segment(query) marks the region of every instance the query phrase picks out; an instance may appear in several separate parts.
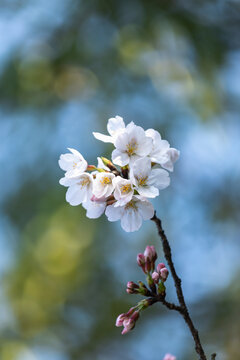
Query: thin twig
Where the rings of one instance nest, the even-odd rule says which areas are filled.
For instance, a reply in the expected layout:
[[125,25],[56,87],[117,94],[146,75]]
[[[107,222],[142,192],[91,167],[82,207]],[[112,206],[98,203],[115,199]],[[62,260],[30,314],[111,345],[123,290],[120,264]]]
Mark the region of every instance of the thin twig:
[[[198,355],[200,360],[207,360],[207,359],[200,341],[199,335],[197,330],[194,326],[193,322],[189,314],[188,308],[187,308],[184,297],[181,284],[181,280],[178,276],[176,272],[174,264],[172,258],[171,249],[167,238],[162,227],[161,220],[157,217],[156,212],[151,220],[154,221],[157,227],[159,235],[161,239],[164,253],[166,259],[172,275],[174,282],[178,299],[180,306],[178,309],[172,307],[172,306],[176,307],[176,305],[165,302],[164,305],[171,309],[177,310],[183,317],[189,328],[194,340],[195,344],[195,349]],[[213,354],[211,360],[215,360],[215,354]]]

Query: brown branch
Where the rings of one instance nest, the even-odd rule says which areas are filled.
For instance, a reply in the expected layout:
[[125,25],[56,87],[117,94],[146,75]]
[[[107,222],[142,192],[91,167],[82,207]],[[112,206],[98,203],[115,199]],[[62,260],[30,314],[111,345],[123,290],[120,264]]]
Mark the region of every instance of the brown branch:
[[[207,360],[207,359],[200,341],[199,335],[197,330],[194,326],[193,322],[189,314],[188,308],[187,308],[184,297],[181,284],[181,280],[178,276],[176,272],[174,264],[172,258],[171,249],[167,238],[162,227],[161,220],[157,217],[156,212],[151,220],[154,221],[157,227],[160,238],[161,238],[164,254],[171,272],[173,278],[180,307],[177,307],[176,305],[168,303],[164,301],[164,305],[171,309],[177,310],[183,317],[185,321],[189,328],[194,340],[195,344],[195,349],[198,355],[200,360]],[[215,354],[212,354],[211,360],[215,360]]]

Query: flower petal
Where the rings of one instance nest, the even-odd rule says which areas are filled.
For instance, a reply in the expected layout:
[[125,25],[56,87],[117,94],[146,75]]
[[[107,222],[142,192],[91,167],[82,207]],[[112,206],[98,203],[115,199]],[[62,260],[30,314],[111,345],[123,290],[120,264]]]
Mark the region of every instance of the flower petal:
[[121,220],[121,225],[123,229],[127,232],[131,232],[136,231],[141,227],[142,223],[142,218],[138,211],[137,211],[133,209],[129,209],[124,211]]
[[116,149],[112,152],[112,159],[113,163],[120,166],[124,166],[128,164],[129,162],[129,157],[127,153],[119,151],[120,150]]
[[152,218],[154,215],[154,208],[151,202],[147,201],[139,201],[137,204],[138,209],[140,213],[144,220],[148,220]]
[[89,200],[89,201],[83,203],[82,206],[87,210],[86,215],[89,218],[94,219],[99,217],[104,213],[106,206],[106,202],[102,202],[94,201]]
[[149,184],[150,184],[156,187],[161,190],[167,187],[170,183],[170,179],[169,175],[167,171],[162,169],[153,169],[150,176],[149,177]]
[[102,134],[97,132],[93,132],[93,134],[96,139],[101,141],[105,143],[113,143],[113,138],[110,136]]
[[74,185],[69,187],[66,194],[66,201],[70,203],[70,205],[75,206],[79,205],[83,202],[87,201],[88,193],[87,188],[83,187],[83,188],[77,184]]
[[125,124],[122,117],[118,116],[114,117],[116,118],[111,118],[108,120],[107,129],[109,133],[111,136],[115,136],[118,131],[120,131],[125,128]]
[[110,205],[108,206],[107,207],[105,213],[109,221],[112,222],[119,220],[122,216],[124,209],[123,207],[114,207],[114,205]]

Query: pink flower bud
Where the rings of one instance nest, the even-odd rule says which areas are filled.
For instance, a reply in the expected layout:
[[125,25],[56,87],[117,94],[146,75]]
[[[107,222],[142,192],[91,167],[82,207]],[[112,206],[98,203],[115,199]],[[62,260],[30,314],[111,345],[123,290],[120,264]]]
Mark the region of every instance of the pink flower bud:
[[132,330],[135,326],[135,324],[134,320],[130,319],[125,319],[127,320],[124,320],[123,324],[124,328],[122,332],[120,333],[123,335],[127,333]]
[[116,328],[117,327],[123,326],[123,322],[126,318],[126,314],[124,313],[122,314],[121,314],[117,317],[116,322],[115,326],[116,324]]
[[165,355],[163,359],[164,360],[176,360],[176,357],[168,353],[168,354]]
[[144,265],[145,263],[145,258],[144,254],[141,253],[137,255],[137,262],[140,267]]
[[156,271],[152,273],[152,278],[155,284],[157,284],[159,280],[160,277],[158,271],[157,273]]
[[160,270],[166,267],[164,263],[159,263],[157,266],[157,272],[161,273],[160,272]]
[[169,273],[167,268],[166,267],[160,270],[160,276],[163,282],[165,282],[167,279]]
[[138,293],[139,286],[135,283],[131,281],[130,280],[127,284],[127,290],[126,288],[127,293],[131,294],[135,294]]
[[150,246],[148,245],[145,250],[144,253],[145,258],[148,258],[151,262],[155,262],[157,258],[157,254],[154,246]]
[[127,333],[132,330],[135,326],[135,324],[139,317],[139,311],[134,311],[134,312],[130,318],[123,321],[123,324],[124,328],[122,332],[122,336],[123,335]]

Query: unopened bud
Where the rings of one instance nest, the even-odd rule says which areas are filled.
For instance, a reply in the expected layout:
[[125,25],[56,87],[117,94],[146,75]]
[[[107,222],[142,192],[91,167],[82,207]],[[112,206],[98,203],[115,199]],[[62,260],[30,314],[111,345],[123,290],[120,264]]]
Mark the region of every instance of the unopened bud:
[[152,274],[152,278],[155,284],[156,284],[160,281],[159,280],[160,277],[158,272],[154,271]]
[[126,288],[127,293],[131,294],[135,294],[138,293],[139,286],[135,283],[131,281],[130,280],[127,284],[127,290]]
[[165,282],[167,279],[169,273],[167,268],[166,267],[160,270],[160,276],[162,281]]
[[104,157],[101,157],[103,164],[108,167],[111,171],[117,171],[117,169],[112,162],[108,159]]
[[157,266],[157,272],[160,272],[160,270],[166,267],[164,263],[159,263]]
[[147,270],[145,268],[145,262],[146,262],[144,254],[141,253],[137,255],[137,262],[138,264],[142,269],[144,273],[147,273]]
[[147,272],[153,271],[155,267],[155,262],[157,258],[157,254],[154,246],[150,246],[148,245],[145,250],[144,253],[145,258],[146,262],[145,269]]

